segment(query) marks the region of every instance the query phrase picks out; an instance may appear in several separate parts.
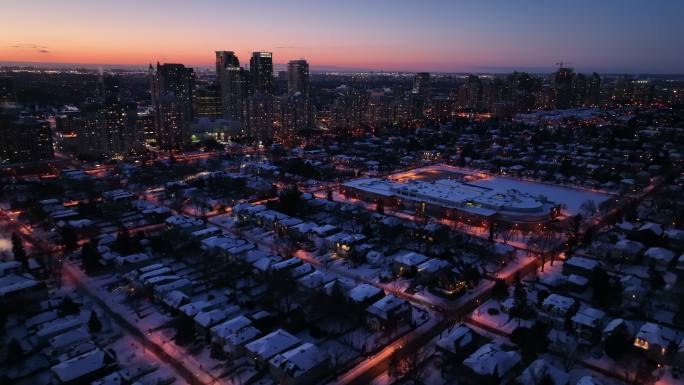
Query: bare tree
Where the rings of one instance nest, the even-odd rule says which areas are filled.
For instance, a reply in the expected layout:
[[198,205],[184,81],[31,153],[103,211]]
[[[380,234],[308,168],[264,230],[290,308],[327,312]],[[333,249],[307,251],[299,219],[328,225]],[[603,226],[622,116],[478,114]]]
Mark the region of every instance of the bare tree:
[[577,363],[579,359],[579,344],[575,336],[568,336],[568,338],[564,346],[564,347],[560,353],[562,358],[562,363],[564,368],[567,373],[572,370]]
[[594,215],[597,211],[597,207],[595,201],[591,199],[588,199],[581,204],[580,209],[581,211],[585,213],[587,217],[590,217]]
[[400,348],[394,351],[391,355],[388,370],[388,374],[392,377],[399,379],[408,379],[419,383],[423,378],[426,367],[423,363],[429,358],[429,354],[425,350]]
[[541,271],[543,272],[546,261],[550,259],[552,266],[555,259],[556,249],[561,244],[561,239],[558,233],[544,226],[540,231],[536,233],[529,238],[528,244],[531,250],[532,251],[538,254],[541,259],[542,263]]
[[499,224],[498,232],[500,237],[504,244],[506,244],[512,239],[514,234],[514,230],[511,228],[510,224],[504,223],[503,222]]
[[335,379],[337,379],[337,369],[343,362],[343,355],[339,348],[332,348],[328,349],[328,355],[331,369],[334,371],[335,375]]

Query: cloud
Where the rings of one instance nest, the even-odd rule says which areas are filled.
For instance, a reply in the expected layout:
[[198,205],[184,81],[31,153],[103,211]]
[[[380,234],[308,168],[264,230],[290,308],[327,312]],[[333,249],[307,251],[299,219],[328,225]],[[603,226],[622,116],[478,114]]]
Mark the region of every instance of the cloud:
[[275,49],[303,49],[306,47],[296,46],[276,46]]
[[25,50],[33,50],[39,53],[45,54],[50,53],[50,52],[47,46],[44,46],[32,43],[16,43],[12,45],[11,44],[11,48],[27,51]]

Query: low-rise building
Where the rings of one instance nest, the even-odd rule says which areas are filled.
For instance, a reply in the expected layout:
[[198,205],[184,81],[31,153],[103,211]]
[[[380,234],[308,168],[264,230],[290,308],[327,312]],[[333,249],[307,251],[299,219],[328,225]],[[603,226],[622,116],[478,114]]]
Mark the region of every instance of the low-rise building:
[[251,342],[244,347],[249,357],[255,360],[258,366],[262,366],[264,365],[275,356],[292,348],[300,343],[300,339],[282,329],[278,329],[269,334]]
[[282,353],[278,354],[270,360],[270,373],[278,383],[285,385],[311,385],[326,375],[329,366],[327,353],[311,343],[305,343],[295,348]]
[[499,346],[493,343],[489,343],[482,346],[463,361],[464,367],[468,369],[472,379],[477,382],[483,382],[495,378],[499,381],[503,380],[509,377],[513,370],[521,361],[522,357],[517,351],[505,351]]
[[398,298],[391,294],[375,302],[366,309],[367,313],[367,322],[370,328],[374,330],[383,330],[394,327],[403,323],[408,323],[412,322],[412,307],[407,301]]
[[396,274],[402,276],[414,276],[418,271],[418,267],[429,259],[428,257],[422,254],[414,252],[402,252],[395,256],[394,255],[393,272]]
[[116,360],[110,353],[98,348],[89,352],[64,361],[52,367],[51,370],[57,383],[65,385],[78,384],[87,384],[112,372],[116,367]]
[[663,361],[667,353],[667,349],[674,338],[674,332],[670,329],[655,323],[647,322],[640,327],[635,337],[634,344],[637,348],[644,350],[649,358],[659,362]]
[[439,339],[436,344],[436,349],[440,352],[451,362],[460,362],[473,352],[475,346],[475,342],[478,336],[474,331],[464,324],[462,324],[454,329],[445,336]]
[[575,332],[583,338],[590,340],[597,336],[602,328],[606,313],[596,308],[588,307],[589,308],[580,309],[571,319]]
[[596,260],[578,256],[574,256],[564,261],[563,266],[563,275],[569,275],[573,274],[590,278],[592,273],[595,268],[600,266],[600,263]]

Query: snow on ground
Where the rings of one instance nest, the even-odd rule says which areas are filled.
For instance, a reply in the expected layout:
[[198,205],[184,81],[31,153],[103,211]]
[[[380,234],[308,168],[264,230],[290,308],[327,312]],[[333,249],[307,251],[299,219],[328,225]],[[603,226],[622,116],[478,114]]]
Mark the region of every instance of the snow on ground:
[[661,378],[654,383],[653,385],[680,385],[684,384],[684,379],[679,378],[679,379],[672,377],[672,372],[671,367],[665,367],[661,369],[663,374]]
[[[512,318],[500,309],[500,303],[496,300],[488,300],[479,307],[476,311],[471,314],[471,318],[475,321],[499,330],[508,334],[511,334],[518,326],[530,327],[535,322],[532,320],[527,320]],[[489,309],[496,309],[496,314],[490,314]]]

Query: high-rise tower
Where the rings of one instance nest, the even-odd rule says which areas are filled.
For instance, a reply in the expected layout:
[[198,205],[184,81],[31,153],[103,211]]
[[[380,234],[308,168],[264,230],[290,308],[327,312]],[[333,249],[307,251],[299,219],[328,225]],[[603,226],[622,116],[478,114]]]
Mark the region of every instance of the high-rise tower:
[[158,62],[155,71],[150,64],[151,78],[151,89],[152,103],[155,113],[155,131],[159,148],[166,151],[182,149],[188,143],[190,136],[189,125],[192,119],[193,97],[194,82],[195,76],[193,70],[181,64],[166,64],[160,65]]
[[250,79],[253,92],[259,92],[265,95],[273,95],[273,67],[272,52],[253,52],[250,62]]

